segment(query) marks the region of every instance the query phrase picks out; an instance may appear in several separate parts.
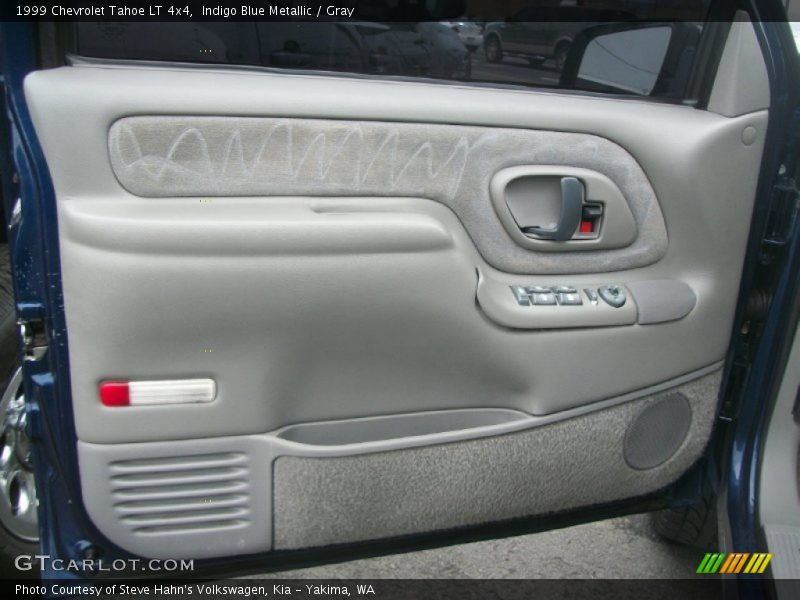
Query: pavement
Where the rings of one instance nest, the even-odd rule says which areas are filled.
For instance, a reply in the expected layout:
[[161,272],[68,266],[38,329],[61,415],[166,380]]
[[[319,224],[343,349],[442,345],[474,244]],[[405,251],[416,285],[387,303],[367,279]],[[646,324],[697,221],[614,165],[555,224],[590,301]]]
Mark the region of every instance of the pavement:
[[665,542],[652,529],[648,515],[643,514],[592,523],[541,533],[400,554],[355,560],[348,562],[263,574],[262,578],[386,579],[397,578],[425,579],[458,578],[515,579],[548,578],[611,578],[642,579],[657,578],[670,579],[693,578],[704,553],[700,550]]

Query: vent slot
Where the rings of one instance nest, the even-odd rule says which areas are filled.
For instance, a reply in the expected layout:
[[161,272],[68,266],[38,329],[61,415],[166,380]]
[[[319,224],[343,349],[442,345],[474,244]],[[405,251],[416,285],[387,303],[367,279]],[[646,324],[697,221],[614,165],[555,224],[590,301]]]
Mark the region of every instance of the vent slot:
[[244,453],[230,453],[197,455],[181,457],[171,457],[117,461],[110,463],[111,470],[118,473],[141,472],[153,473],[166,470],[181,469],[206,468],[223,465],[229,465],[246,464],[247,458]]
[[205,508],[209,505],[216,507],[226,507],[243,505],[249,503],[249,496],[245,494],[229,494],[225,495],[206,496],[197,498],[183,498],[156,500],[125,501],[116,503],[115,507],[118,512],[126,514],[141,514],[176,511],[194,510],[198,508]]
[[250,474],[249,461],[244,453],[228,453],[141,459],[116,461],[109,464],[111,494],[114,501],[114,509],[121,523],[134,533],[148,535],[214,532],[241,528],[251,524],[252,516],[249,480]]
[[125,475],[117,475],[112,478],[112,484],[118,487],[153,486],[160,486],[173,484],[196,483],[232,480],[246,476],[247,469],[239,467],[224,467],[222,468],[186,470],[178,471],[174,470],[155,473],[140,473]]
[[221,520],[199,525],[190,524],[150,527],[144,527],[134,530],[138,533],[149,535],[155,535],[197,533],[205,533],[224,530],[238,529],[249,526],[249,520]]

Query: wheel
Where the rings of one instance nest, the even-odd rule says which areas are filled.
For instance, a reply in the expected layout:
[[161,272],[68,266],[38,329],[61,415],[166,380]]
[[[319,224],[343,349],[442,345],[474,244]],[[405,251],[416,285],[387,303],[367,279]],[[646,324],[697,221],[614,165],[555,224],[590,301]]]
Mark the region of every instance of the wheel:
[[38,504],[31,460],[30,444],[25,431],[26,418],[24,393],[22,385],[22,372],[19,364],[16,331],[16,321],[7,246],[3,243],[0,247],[0,381],[4,382],[0,399],[0,576],[19,578],[36,576],[33,571],[19,571],[14,566],[14,559],[21,554],[33,555],[38,553],[39,539],[37,512]]
[[571,45],[567,42],[562,42],[557,46],[554,58],[556,67],[558,71],[562,71],[566,63],[569,52]]
[[491,36],[485,40],[484,47],[485,55],[488,62],[495,63],[500,62],[503,57],[502,45],[498,37],[494,36]]
[[710,551],[716,551],[718,546],[717,531],[716,497],[710,485],[704,485],[702,497],[696,504],[672,508],[652,513],[652,520],[654,528],[659,535],[673,542]]

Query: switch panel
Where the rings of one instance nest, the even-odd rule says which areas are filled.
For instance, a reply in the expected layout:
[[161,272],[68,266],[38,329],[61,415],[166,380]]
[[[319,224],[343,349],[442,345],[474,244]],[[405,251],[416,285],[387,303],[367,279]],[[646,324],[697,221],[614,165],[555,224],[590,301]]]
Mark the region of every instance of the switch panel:
[[629,325],[637,321],[637,304],[629,289],[621,284],[597,283],[576,285],[561,281],[525,284],[511,284],[485,276],[479,283],[477,298],[480,306],[491,319],[502,325],[518,328],[535,329],[601,327]]
[[483,312],[493,321],[502,326],[520,329],[534,330],[624,326],[636,323],[643,325],[673,321],[684,317],[691,312],[696,303],[695,291],[686,283],[680,280],[637,280],[624,283],[588,281],[573,282],[540,280],[534,283],[513,284],[501,274],[481,272],[479,278],[476,299]]
[[582,295],[576,287],[567,285],[534,285],[526,286],[514,285],[510,286],[516,300],[520,306],[583,306],[585,298],[589,305],[598,306],[598,297],[603,299],[607,305],[616,308],[621,308],[627,300],[627,294],[622,286],[609,284],[594,288],[584,288]]

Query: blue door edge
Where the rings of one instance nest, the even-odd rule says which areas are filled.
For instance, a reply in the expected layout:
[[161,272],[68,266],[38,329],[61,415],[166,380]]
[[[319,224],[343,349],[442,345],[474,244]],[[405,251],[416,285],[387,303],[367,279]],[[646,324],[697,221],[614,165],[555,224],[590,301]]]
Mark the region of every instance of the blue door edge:
[[3,146],[3,165],[13,165],[13,169],[1,169],[5,215],[10,216],[16,201],[20,199],[21,219],[8,230],[8,248],[11,259],[17,314],[20,320],[43,323],[49,347],[41,360],[25,360],[21,351],[27,405],[29,434],[33,442],[33,459],[39,505],[40,553],[51,560],[42,562],[41,577],[65,579],[75,576],[70,570],[56,571],[48,568],[53,559],[79,561],[92,558],[92,540],[101,538],[84,511],[78,476],[77,439],[72,408],[66,326],[63,307],[55,195],[44,155],[38,141],[25,99],[23,83],[26,75],[36,69],[36,30],[33,22],[0,23],[0,58],[2,73],[6,142]]
[[[717,500],[720,551],[766,552],[766,542],[758,518],[759,480],[766,434],[800,316],[800,222],[796,219],[787,222],[794,226],[778,235],[771,228],[776,202],[794,203],[794,215],[797,211],[796,172],[800,142],[800,59],[781,5],[752,1],[749,8],[767,68],[771,93],[770,114],[745,265],[722,393],[723,415],[715,453],[722,472]],[[759,268],[774,268],[775,260],[783,263],[773,275],[770,293],[771,299],[760,337],[752,348],[742,343],[739,334],[746,322],[747,305]],[[744,575],[723,578],[724,595],[745,598],[763,598],[774,592],[768,579]],[[791,184],[788,190],[777,190],[787,182]]]

